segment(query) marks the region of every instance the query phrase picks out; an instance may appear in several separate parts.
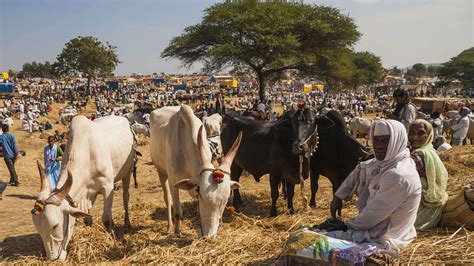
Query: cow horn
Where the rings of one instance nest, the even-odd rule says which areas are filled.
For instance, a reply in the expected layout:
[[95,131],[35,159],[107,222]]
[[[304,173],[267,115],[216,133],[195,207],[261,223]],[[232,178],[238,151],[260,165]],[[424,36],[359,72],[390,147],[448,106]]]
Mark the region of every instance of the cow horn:
[[203,141],[203,125],[201,125],[198,132],[198,140],[197,138],[198,144],[199,154],[203,165],[211,164],[211,160],[208,156],[205,149]]
[[41,185],[40,192],[47,192],[49,195],[49,193],[51,190],[51,185],[48,178],[46,176],[45,169],[44,169],[38,159],[37,161],[38,170],[39,172]]
[[69,192],[71,188],[73,181],[72,173],[71,173],[69,169],[67,170],[68,176],[67,174],[67,179],[64,185],[52,195],[50,197],[47,201],[48,202],[57,205],[57,206],[61,205],[61,202],[65,199]]
[[243,135],[242,131],[241,131],[236,139],[233,144],[231,148],[225,156],[221,165],[224,166],[228,167],[230,170],[230,168],[235,157],[238,151],[239,147],[241,143],[242,135]]

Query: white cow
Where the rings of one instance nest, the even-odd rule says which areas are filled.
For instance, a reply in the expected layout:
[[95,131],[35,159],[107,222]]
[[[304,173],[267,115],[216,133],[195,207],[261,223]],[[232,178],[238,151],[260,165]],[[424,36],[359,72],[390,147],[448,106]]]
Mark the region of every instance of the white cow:
[[448,110],[445,114],[445,115],[448,119],[452,119],[456,118],[460,116],[459,111],[453,110],[449,111]]
[[38,163],[41,180],[41,190],[33,211],[33,221],[43,241],[48,259],[64,261],[67,254],[67,245],[71,238],[76,218],[83,217],[91,217],[88,213],[95,201],[98,194],[104,194],[104,208],[102,218],[103,223],[109,231],[112,227],[112,209],[114,182],[122,180],[123,184],[123,197],[125,213],[125,226],[130,227],[128,209],[130,177],[133,167],[135,152],[133,148],[133,134],[130,129],[128,121],[124,117],[110,116],[97,119],[93,122],[80,114],[74,118],[71,125],[66,150],[63,157],[61,173],[57,188],[51,188],[42,166]]
[[355,117],[351,119],[349,123],[349,128],[351,132],[353,137],[355,138],[359,135],[366,135],[369,133],[370,127],[372,122],[368,119],[360,117]]
[[[241,134],[237,139],[228,153],[223,159],[223,163],[216,169],[211,162],[211,153],[205,131],[200,120],[194,114],[190,106],[182,105],[183,106],[159,108],[151,113],[151,159],[157,169],[164,194],[168,218],[168,231],[173,230],[173,217],[175,222],[174,227],[174,233],[180,233],[180,220],[182,216],[182,209],[179,198],[179,189],[187,190],[191,192],[197,192],[197,196],[201,226],[201,232],[204,237],[216,235],[223,212],[232,189],[236,189],[240,187],[239,183],[230,180],[230,167],[240,144]],[[216,170],[221,170],[223,174],[222,183],[217,182],[215,178],[220,174]]]
[[216,113],[208,117],[203,117],[203,122],[206,132],[209,137],[212,137],[220,135],[222,124],[222,117],[220,114]]
[[138,135],[141,134],[147,137],[150,137],[150,131],[148,126],[143,124],[141,124],[135,121],[130,126],[134,132],[134,133]]

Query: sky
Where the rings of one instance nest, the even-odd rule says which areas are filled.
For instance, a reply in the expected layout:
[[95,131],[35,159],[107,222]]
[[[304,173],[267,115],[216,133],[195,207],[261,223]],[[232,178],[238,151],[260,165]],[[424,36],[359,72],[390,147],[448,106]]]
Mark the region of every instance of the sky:
[[[184,69],[178,60],[162,59],[160,54],[172,38],[183,33],[185,27],[199,23],[204,9],[219,1],[205,0],[0,0],[0,71],[5,71],[9,69],[20,70],[24,63],[33,61],[42,62],[47,61],[54,62],[56,57],[68,41],[78,36],[93,35],[103,42],[107,41],[116,46],[121,62],[115,71],[115,75],[127,75],[133,73],[150,74],[156,72],[179,73],[190,73],[199,71],[199,66]],[[443,63],[466,49],[474,46],[474,0],[304,0],[304,3],[313,3],[337,7],[345,14],[353,18],[363,36],[355,46],[355,51],[369,51],[381,57],[384,67],[397,66],[401,68],[418,63]]]

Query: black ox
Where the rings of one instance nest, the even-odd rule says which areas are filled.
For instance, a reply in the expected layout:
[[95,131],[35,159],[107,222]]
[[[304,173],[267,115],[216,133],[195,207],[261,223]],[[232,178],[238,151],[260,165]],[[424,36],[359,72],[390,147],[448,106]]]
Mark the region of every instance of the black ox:
[[[330,179],[335,191],[365,153],[362,146],[349,135],[342,116],[337,111],[331,111],[325,116],[318,116],[317,111],[311,108],[302,108],[294,112],[288,112],[279,120],[275,122],[262,122],[242,117],[227,117],[225,126],[221,134],[221,140],[224,152],[228,151],[239,132],[243,132],[242,142],[231,168],[231,177],[232,181],[238,181],[244,169],[254,176],[257,183],[263,175],[270,174],[270,181],[272,204],[270,212],[271,217],[277,215],[276,202],[279,195],[278,187],[281,182],[285,183],[284,192],[287,197],[288,208],[291,213],[293,209],[293,200],[295,184],[300,184],[300,156],[303,160],[303,167],[302,171],[303,179],[307,179],[309,175],[309,163],[311,167],[311,197],[310,206],[316,206],[315,195],[318,188],[317,183],[320,174],[326,175]],[[238,210],[242,202],[239,191],[234,191],[233,205]],[[318,146],[318,135],[322,135]],[[327,165],[318,165],[322,163]]]
[[[317,131],[318,139],[318,144],[312,155],[310,160],[311,190],[310,207],[316,207],[316,195],[318,188],[318,180],[320,175],[326,176],[330,180],[334,194],[346,178],[361,160],[366,160],[371,156],[361,144],[350,135],[343,117],[339,112],[332,110],[325,115],[335,124],[330,127],[318,127]],[[307,132],[309,127],[308,123],[311,123],[312,117],[316,115],[314,110],[311,111],[299,109],[293,117],[293,126],[296,134],[299,137],[295,140],[293,153],[301,155],[308,156],[308,147],[300,144],[304,143]],[[342,201],[338,198],[333,196],[333,200],[330,205],[342,206]],[[334,218],[336,215],[331,207],[331,214]],[[303,147],[300,149],[295,149],[299,146]]]

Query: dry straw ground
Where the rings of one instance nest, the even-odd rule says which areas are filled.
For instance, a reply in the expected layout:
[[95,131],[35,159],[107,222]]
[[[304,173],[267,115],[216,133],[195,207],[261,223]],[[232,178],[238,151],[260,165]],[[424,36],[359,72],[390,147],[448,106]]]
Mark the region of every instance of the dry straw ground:
[[[329,215],[328,209],[331,198],[331,186],[325,178],[321,178],[317,201],[318,208],[304,210],[298,192],[295,200],[296,214],[292,215],[285,214],[286,205],[282,198],[278,203],[280,215],[276,217],[269,217],[270,197],[268,178],[264,177],[260,183],[256,183],[251,176],[241,178],[244,205],[241,213],[234,213],[230,208],[224,212],[223,223],[216,238],[205,240],[198,238],[197,229],[199,225],[196,210],[196,204],[187,193],[181,193],[184,204],[184,218],[181,235],[168,234],[162,191],[154,168],[149,162],[149,141],[145,140],[138,148],[144,155],[140,161],[138,170],[139,188],[131,190],[131,202],[130,209],[133,231],[127,232],[123,226],[123,212],[120,188],[115,194],[113,213],[115,224],[114,234],[108,234],[103,228],[100,221],[102,202],[98,200],[92,211],[94,222],[93,227],[86,227],[82,221],[77,222],[69,249],[68,261],[75,263],[101,262],[120,263],[241,263],[257,264],[269,263],[275,260],[281,251],[289,232],[301,224],[323,222]],[[44,252],[41,240],[33,226],[30,212],[39,189],[39,180],[34,161],[42,158],[42,149],[47,141],[38,133],[31,134],[14,130],[21,149],[27,150],[27,156],[19,160],[17,167],[22,185],[18,188],[8,187],[0,204],[0,261],[12,263],[41,263]],[[420,232],[415,241],[401,253],[401,263],[474,263],[474,233],[463,228],[438,228],[427,232]],[[474,153],[474,145],[449,151],[442,157],[450,174],[449,187],[450,194],[456,192],[468,181],[473,181]],[[345,220],[357,214],[354,206],[346,203],[343,213]],[[6,181],[7,173],[5,165],[0,163],[0,180]],[[53,119],[57,116],[53,115],[46,119]]]

